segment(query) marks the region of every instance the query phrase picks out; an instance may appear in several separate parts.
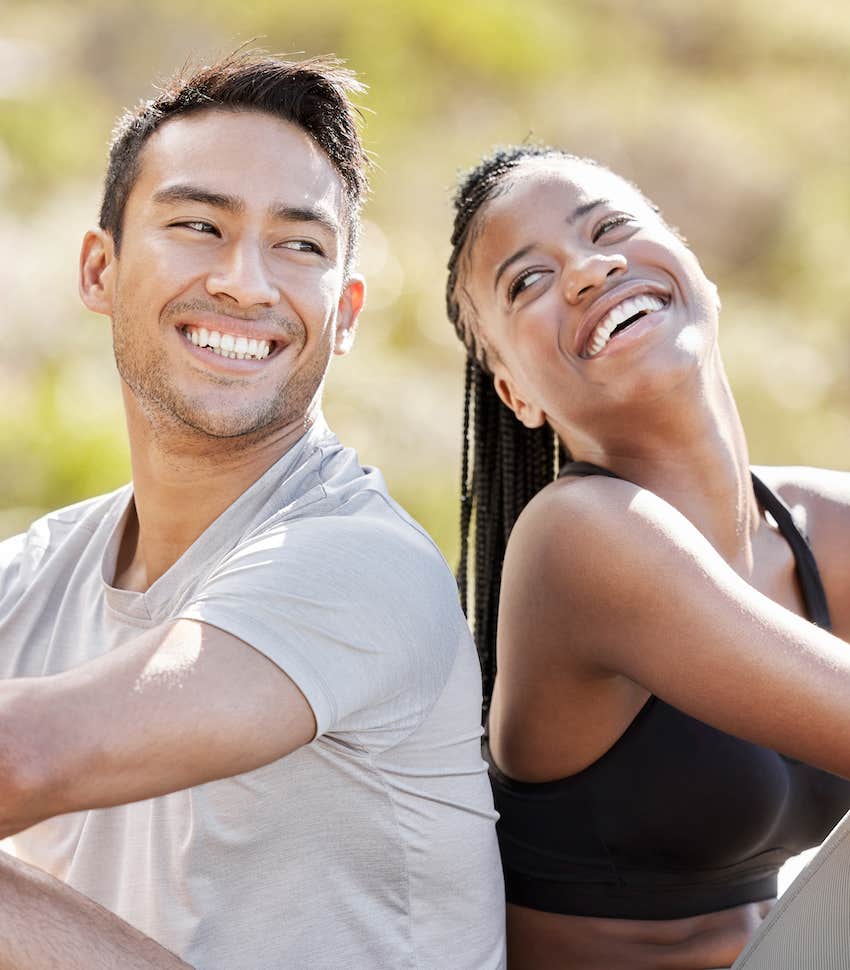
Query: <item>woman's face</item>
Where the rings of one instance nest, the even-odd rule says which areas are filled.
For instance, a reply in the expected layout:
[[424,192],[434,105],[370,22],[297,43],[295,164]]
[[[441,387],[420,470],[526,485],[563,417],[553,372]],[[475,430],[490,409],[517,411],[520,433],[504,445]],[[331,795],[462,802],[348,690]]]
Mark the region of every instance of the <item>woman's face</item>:
[[483,207],[469,242],[459,286],[472,304],[465,309],[486,351],[499,394],[523,422],[534,427],[547,419],[569,443],[572,429],[622,419],[622,406],[658,399],[693,373],[715,343],[718,305],[716,289],[706,277],[694,255],[632,186],[606,169],[568,159],[538,158],[520,163],[502,192]]

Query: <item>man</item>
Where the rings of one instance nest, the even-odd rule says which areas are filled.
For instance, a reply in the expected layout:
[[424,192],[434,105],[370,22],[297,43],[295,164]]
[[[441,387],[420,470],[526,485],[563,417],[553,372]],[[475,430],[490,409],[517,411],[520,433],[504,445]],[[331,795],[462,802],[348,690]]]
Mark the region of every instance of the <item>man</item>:
[[[359,87],[332,61],[287,62],[244,53],[177,79],[119,123],[111,151],[100,224],[83,239],[79,290],[87,307],[110,317],[131,445],[133,486],[49,515],[24,535],[0,545],[0,676],[11,678],[0,685],[0,835],[14,834],[18,858],[55,875],[197,968],[486,968],[503,966],[502,895],[490,793],[479,751],[480,676],[450,574],[431,540],[388,497],[379,472],[362,467],[325,427],[319,406],[330,355],[348,352],[364,297],[364,282],[351,271],[365,164],[347,95]],[[26,914],[16,940],[0,922],[0,963],[5,967],[181,966],[168,953],[37,873],[11,863],[3,870],[4,905]]]

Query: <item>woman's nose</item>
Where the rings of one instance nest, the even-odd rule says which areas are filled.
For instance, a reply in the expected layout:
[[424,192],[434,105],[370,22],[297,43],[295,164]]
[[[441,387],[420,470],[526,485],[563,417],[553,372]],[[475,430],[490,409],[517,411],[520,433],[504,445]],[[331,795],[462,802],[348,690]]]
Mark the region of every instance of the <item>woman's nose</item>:
[[564,290],[567,301],[575,304],[595,288],[599,287],[609,278],[626,270],[628,265],[626,258],[622,254],[594,252],[586,255],[571,265],[564,274]]

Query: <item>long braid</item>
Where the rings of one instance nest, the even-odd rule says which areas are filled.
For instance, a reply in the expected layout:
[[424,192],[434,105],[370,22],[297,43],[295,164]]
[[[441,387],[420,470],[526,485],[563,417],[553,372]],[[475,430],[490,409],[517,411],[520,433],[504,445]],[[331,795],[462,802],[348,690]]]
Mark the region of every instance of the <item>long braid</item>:
[[464,613],[468,615],[468,562],[469,532],[473,508],[473,486],[469,476],[470,468],[470,425],[475,365],[473,360],[467,356],[465,376],[461,479],[460,500],[460,554],[457,572],[457,578],[461,602]]
[[[528,145],[496,151],[462,179],[455,197],[455,218],[446,295],[448,315],[467,351],[461,476],[460,553],[457,577],[463,608],[471,620],[482,669],[483,691],[483,716],[486,721],[496,673],[496,638],[501,575],[507,542],[517,518],[531,498],[555,477],[557,468],[556,438],[549,426],[527,429],[498,398],[487,361],[487,351],[479,339],[475,311],[465,291],[463,276],[478,221],[476,217],[488,201],[507,189],[511,173],[526,159],[545,156],[572,157],[553,149]],[[470,558],[472,562],[472,603],[470,607]],[[475,547],[470,557],[470,537]]]
[[[531,429],[524,427],[501,401],[495,391],[491,376],[473,361],[475,394],[471,436],[466,437],[466,460],[473,468],[465,532],[462,536],[462,548],[468,548],[470,530],[474,527],[474,580],[472,616],[474,633],[482,668],[485,718],[488,709],[496,671],[496,636],[502,568],[507,544],[512,528],[524,507],[539,490],[554,479],[556,472],[554,432],[547,426]],[[457,577],[467,598],[467,557],[463,556]]]

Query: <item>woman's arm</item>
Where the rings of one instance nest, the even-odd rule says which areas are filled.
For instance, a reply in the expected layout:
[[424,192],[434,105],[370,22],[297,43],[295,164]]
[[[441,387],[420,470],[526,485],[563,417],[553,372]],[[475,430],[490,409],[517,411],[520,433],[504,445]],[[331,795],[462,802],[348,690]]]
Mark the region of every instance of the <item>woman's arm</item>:
[[514,703],[502,691],[499,730],[508,737],[511,720],[535,690],[544,703],[551,688],[572,729],[580,722],[590,725],[581,741],[588,751],[601,742],[593,737],[594,724],[605,724],[608,711],[620,712],[623,730],[649,691],[690,715],[731,733],[850,778],[850,645],[776,604],[742,579],[683,515],[657,496],[621,480],[596,478],[560,482],[540,494],[523,513],[511,538],[503,576],[498,659]]

